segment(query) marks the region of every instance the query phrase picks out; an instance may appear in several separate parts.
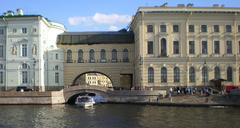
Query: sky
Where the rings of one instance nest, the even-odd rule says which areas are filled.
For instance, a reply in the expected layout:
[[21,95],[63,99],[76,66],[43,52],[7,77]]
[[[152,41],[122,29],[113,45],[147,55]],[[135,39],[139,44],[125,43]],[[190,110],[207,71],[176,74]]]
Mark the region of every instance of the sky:
[[23,9],[24,14],[38,14],[43,16],[55,22],[61,23],[65,26],[67,31],[79,31],[77,32],[84,31],[116,31],[127,27],[130,22],[132,17],[137,11],[138,7],[147,6],[159,6],[167,2],[169,6],[177,6],[177,4],[184,4],[193,3],[197,7],[207,7],[211,6],[215,4],[225,5],[225,7],[240,7],[240,0],[0,0],[0,15],[1,15],[8,10],[13,10],[14,12],[19,8]]

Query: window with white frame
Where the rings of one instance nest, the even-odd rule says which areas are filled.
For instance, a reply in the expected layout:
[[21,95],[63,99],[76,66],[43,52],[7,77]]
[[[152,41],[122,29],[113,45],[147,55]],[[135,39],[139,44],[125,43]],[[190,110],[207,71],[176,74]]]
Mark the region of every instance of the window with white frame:
[[194,67],[190,67],[189,72],[189,78],[190,82],[195,82],[195,68]]
[[230,40],[226,41],[226,42],[227,50],[226,48],[227,54],[232,54],[232,41],[228,41]]
[[188,28],[189,33],[190,32],[194,32],[195,30],[194,25],[189,25]]
[[173,41],[173,54],[179,54],[180,52],[179,53],[180,50],[179,45],[179,41]]
[[165,25],[160,25],[160,32],[167,32],[167,26]]
[[30,76],[29,71],[29,65],[28,65],[25,63],[23,63],[22,66],[22,84],[26,84],[29,83],[29,74]]
[[214,54],[220,54],[220,42],[218,41],[214,41]]
[[147,50],[148,48],[147,53],[148,54],[153,54],[153,41],[148,41],[147,44],[148,42],[147,47],[148,45]]
[[207,41],[202,41],[202,54],[208,54],[208,46]]
[[195,54],[195,42],[193,41],[189,41],[189,54]]
[[154,69],[151,67],[149,67],[148,70],[148,83],[154,83]]
[[28,54],[27,50],[28,52],[27,45],[28,44],[22,44],[22,52],[21,50],[22,54],[22,57],[27,57],[27,52]]

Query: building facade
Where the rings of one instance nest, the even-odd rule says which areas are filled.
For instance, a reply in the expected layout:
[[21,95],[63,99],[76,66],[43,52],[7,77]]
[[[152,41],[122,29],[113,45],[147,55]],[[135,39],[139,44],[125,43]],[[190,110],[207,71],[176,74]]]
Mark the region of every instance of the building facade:
[[240,34],[240,8],[235,8],[213,7],[199,8],[190,6],[188,7],[183,6],[179,7],[167,7],[140,7],[137,12],[131,24],[131,29],[133,30],[135,38],[135,52],[134,56],[135,60],[135,85],[150,87],[188,86],[205,86],[211,84],[208,82],[212,79],[220,79],[218,78],[226,79],[228,84],[239,85],[239,80]]
[[45,18],[40,15],[24,15],[22,10],[18,10],[14,15],[14,11],[9,11],[0,17],[0,82],[1,90],[10,90],[19,86],[26,86],[35,90],[43,91],[50,86],[49,88],[54,87],[64,86],[62,78],[63,78],[63,59],[61,59],[63,55],[62,51],[56,47],[56,38],[58,34],[63,33],[65,29],[63,25],[56,23],[52,22]]

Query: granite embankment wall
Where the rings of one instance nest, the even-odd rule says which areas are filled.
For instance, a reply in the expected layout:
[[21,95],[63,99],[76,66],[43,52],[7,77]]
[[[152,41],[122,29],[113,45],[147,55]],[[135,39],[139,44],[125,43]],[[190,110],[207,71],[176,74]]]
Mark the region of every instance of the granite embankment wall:
[[45,92],[18,92],[12,91],[14,92],[0,92],[0,104],[60,104],[65,103],[65,101],[63,95],[63,91],[59,91]]

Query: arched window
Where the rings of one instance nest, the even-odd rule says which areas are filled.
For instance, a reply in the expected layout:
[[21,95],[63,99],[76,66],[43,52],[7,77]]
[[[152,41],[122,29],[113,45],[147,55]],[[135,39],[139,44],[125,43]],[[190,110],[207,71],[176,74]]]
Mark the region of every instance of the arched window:
[[180,82],[180,69],[177,67],[175,67],[174,70],[174,82]]
[[216,79],[220,79],[221,77],[220,68],[218,66],[214,68],[214,78]]
[[202,69],[202,82],[206,83],[207,81],[208,83],[208,69],[205,65]]
[[194,67],[190,67],[189,72],[189,78],[190,82],[195,82],[195,68]]
[[89,61],[90,63],[94,63],[95,61],[95,52],[92,48],[89,52]]
[[129,62],[128,51],[128,49],[124,49],[123,52],[123,62]]
[[161,55],[162,57],[166,57],[167,55],[167,43],[165,38],[162,38],[161,41]]
[[83,55],[83,51],[84,50],[80,49],[78,51],[78,63],[83,63],[84,62]]
[[233,81],[233,78],[232,67],[228,67],[227,70],[227,81]]
[[112,62],[117,62],[117,51],[118,50],[114,49],[112,51]]
[[106,61],[106,51],[103,49],[101,49],[100,56],[100,62],[105,63]]
[[161,83],[166,83],[167,81],[167,68],[166,67],[162,67],[161,70]]
[[154,69],[151,67],[149,67],[148,70],[148,83],[154,83]]
[[67,50],[67,63],[72,63],[73,62],[72,59],[72,51],[71,50]]
[[22,84],[25,84],[29,83],[29,78],[30,80],[29,76],[30,74],[29,71],[29,67],[30,69],[29,65],[28,65],[25,63],[23,63],[22,66]]

